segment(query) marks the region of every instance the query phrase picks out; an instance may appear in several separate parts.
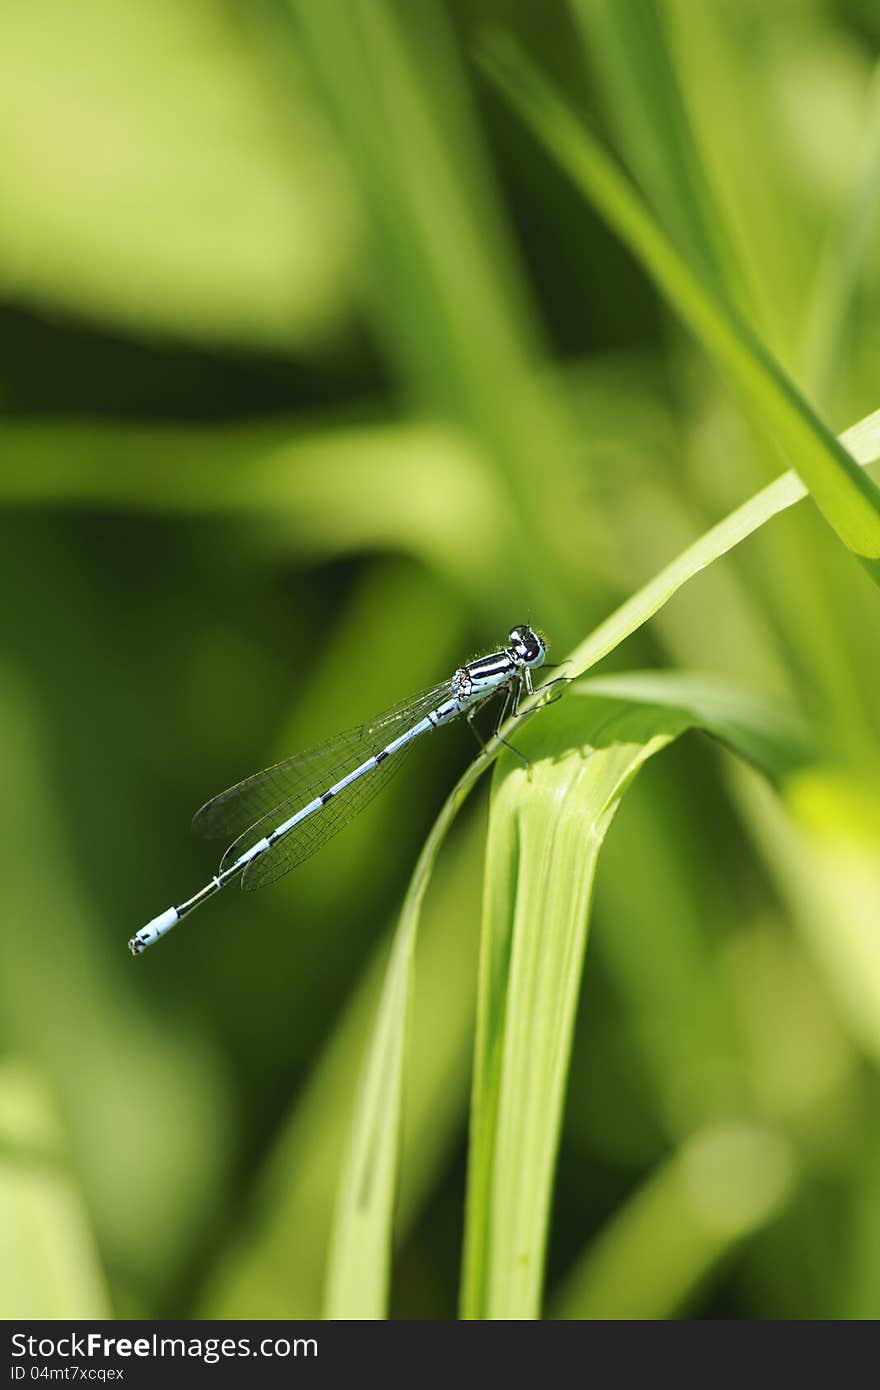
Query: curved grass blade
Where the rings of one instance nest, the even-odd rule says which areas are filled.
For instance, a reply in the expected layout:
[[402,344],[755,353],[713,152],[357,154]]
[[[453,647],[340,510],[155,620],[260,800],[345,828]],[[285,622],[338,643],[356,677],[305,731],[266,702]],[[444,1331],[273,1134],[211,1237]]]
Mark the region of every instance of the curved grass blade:
[[462,1315],[471,1318],[512,1319],[539,1316],[547,1224],[573,1027],[588,931],[588,909],[600,847],[624,793],[644,763],[687,729],[700,727],[761,766],[774,782],[782,782],[811,758],[811,748],[802,728],[772,705],[702,677],[640,673],[577,684],[564,702],[533,722],[519,742],[533,763],[527,772],[505,757],[497,769],[490,812],[467,1207]]
[[[660,571],[587,636],[570,655],[572,673],[581,674],[598,662],[647,621],[689,580],[750,536],[768,521],[807,496],[807,489],[795,472],[791,471],[779,477],[705,533]],[[879,409],[840,435],[841,440],[862,469],[880,460],[880,413]]]
[[[206,1318],[319,1318],[337,1178],[343,1153],[355,1086],[375,1015],[388,955],[390,930],[370,953],[369,962],[292,1105],[247,1203],[243,1204],[231,1240],[217,1255],[194,1314]],[[480,817],[471,816],[438,866],[420,928],[412,1026],[407,1045],[407,1098],[401,1142],[404,1179],[393,1206],[397,1236],[406,1238],[433,1193],[439,1176],[457,1149],[468,1104],[476,987],[472,947],[478,925],[471,913],[475,884],[481,880],[485,830]]]
[[[330,1253],[326,1315],[333,1318],[380,1318],[386,1315],[393,1203],[397,1172],[405,1037],[411,962],[421,905],[438,854],[446,834],[466,797],[502,748],[494,739],[461,777],[445,803],[419,857],[397,927],[383,992],[361,1079],[337,1201],[334,1234]],[[615,611],[576,648],[570,657],[572,674],[584,673],[650,619],[685,583],[759,529],[767,521],[806,497],[806,489],[793,472],[782,476],[710,530]],[[863,466],[880,458],[880,410],[857,424],[843,437]],[[502,733],[511,736],[517,724],[510,720]]]
[[495,82],[549,152],[632,251],[669,302],[734,383],[794,462],[829,524],[880,584],[880,491],[812,409],[745,321],[731,307],[723,305],[680,255],[613,160],[609,158],[564,99],[508,34],[493,33],[483,49],[483,64]]
[[439,849],[462,803],[488,763],[488,750],[469,767],[445,803],[420,854],[398,922],[375,1023],[359,1085],[351,1133],[338,1192],[328,1270],[325,1316],[331,1319],[382,1319],[386,1314],[390,1264],[391,1235],[401,1119],[404,1056],[413,954],[422,904]]

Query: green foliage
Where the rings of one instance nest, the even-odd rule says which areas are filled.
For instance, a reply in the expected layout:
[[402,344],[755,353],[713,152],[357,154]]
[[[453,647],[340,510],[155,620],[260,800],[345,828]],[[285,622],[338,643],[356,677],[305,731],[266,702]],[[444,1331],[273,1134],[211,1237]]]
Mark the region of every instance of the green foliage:
[[[356,1112],[337,1222],[337,1236],[330,1268],[329,1317],[382,1316],[387,1305],[388,1267],[403,1086],[403,1060],[411,984],[412,957],[420,910],[439,849],[455,815],[501,741],[496,740],[462,777],[434,826],[420,858],[398,926]],[[641,763],[695,720],[768,773],[780,777],[805,761],[806,739],[796,737],[790,722],[723,692],[677,680],[671,696],[680,700],[675,727],[668,729],[670,692],[664,679],[618,678],[607,682],[591,681],[590,690],[621,693],[625,702],[659,696],[665,733],[655,730],[628,752],[633,776]],[[785,475],[711,531],[639,591],[576,648],[565,666],[578,674],[602,658],[659,610],[682,585],[806,492],[794,474]],[[471,1244],[465,1276],[463,1306],[468,1316],[522,1316],[522,1307],[504,1291],[498,1313],[492,1313],[481,1260]],[[864,462],[876,458],[880,412],[850,430],[847,443]],[[529,1254],[526,1315],[534,1315],[543,1247],[543,1226]],[[481,1132],[492,1104],[477,1094],[472,1117],[472,1141],[479,1187]],[[608,807],[576,805],[576,824],[596,826]],[[552,1161],[540,1174],[539,1191],[545,1221]],[[546,1125],[552,1160],[561,1092],[557,1086],[557,1112]],[[573,905],[574,921],[586,927],[586,894]],[[608,794],[612,809],[592,844],[596,856],[617,802]],[[579,882],[570,865],[553,869],[564,884]],[[567,749],[589,746],[589,730],[572,740],[570,729]],[[495,1196],[487,1159],[483,1161],[483,1186]],[[583,956],[583,939],[569,984],[577,984]],[[611,768],[622,789],[627,780],[614,757]],[[489,1224],[483,1193],[483,1242]],[[590,766],[601,780],[597,753]],[[541,882],[537,902],[543,901],[548,886]],[[567,1057],[570,1038],[555,1053]],[[536,914],[526,906],[525,922],[533,922]],[[579,871],[592,877],[594,861]],[[478,1046],[476,1066],[479,1087],[481,1054]],[[489,846],[486,864],[497,861]],[[551,857],[539,860],[546,870]],[[570,998],[569,1020],[576,993]],[[537,874],[524,881],[534,885]]]
[[50,1099],[27,1068],[6,1060],[0,1074],[0,1228],[4,1234],[4,1256],[0,1295],[6,1319],[98,1319],[108,1317],[108,1303],[85,1212],[64,1149],[63,1130]]
[[6,9],[0,19],[0,71],[9,137],[0,153],[0,197],[16,211],[0,229],[0,279],[7,293],[47,306],[94,315],[110,324],[170,333],[193,339],[293,348],[329,332],[345,310],[357,232],[352,208],[329,141],[302,94],[302,77],[292,62],[273,72],[271,32],[263,22],[244,26],[213,0],[191,0],[186,7],[156,0],[84,0],[75,13],[58,0],[46,0],[41,6]]
[[499,37],[487,45],[487,69],[540,135],[551,152],[639,258],[672,305],[735,382],[759,419],[764,419],[804,477],[824,514],[843,540],[880,581],[880,492],[859,470],[787,378],[746,323],[731,308],[718,303],[643,207],[623,176],[521,50]]
[[521,741],[533,764],[529,770],[513,767],[509,752],[499,765],[490,818],[473,1106],[463,1314],[470,1317],[515,1318],[539,1315],[550,1196],[587,934],[592,885],[602,844],[624,794],[643,764],[691,726],[704,729],[780,780],[808,761],[808,741],[780,712],[717,684],[674,675],[648,674],[589,681],[574,686],[562,709],[549,710]]
[[[850,549],[876,574],[880,453],[877,25],[842,4],[774,7],[757,0],[561,0],[541,7],[443,0],[260,0],[256,5],[90,0],[82,10],[47,1],[0,18],[5,121],[0,242],[0,570],[3,931],[0,935],[0,1217],[9,1250],[0,1310],[5,1317],[875,1317],[878,1311],[880,979],[879,608]],[[549,704],[501,732],[532,761],[529,772],[494,738],[479,757],[463,728],[425,739],[385,797],[275,890],[245,898],[229,891],[136,963],[124,951],[133,929],[214,871],[210,850],[187,839],[188,813],[219,788],[434,681],[524,619],[544,627],[571,683]]]

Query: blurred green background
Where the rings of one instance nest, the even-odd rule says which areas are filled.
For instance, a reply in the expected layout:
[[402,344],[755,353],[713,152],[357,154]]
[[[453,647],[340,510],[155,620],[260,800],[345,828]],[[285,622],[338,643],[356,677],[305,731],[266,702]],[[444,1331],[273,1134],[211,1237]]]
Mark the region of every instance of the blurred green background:
[[[482,79],[473,55],[487,24],[511,30],[579,104],[693,265],[714,277],[836,431],[880,406],[880,264],[874,202],[880,176],[879,10],[867,0],[553,0],[80,0],[35,0],[0,10],[0,462],[2,931],[0,935],[0,1311],[5,1317],[318,1316],[338,1166],[390,930],[425,832],[474,746],[458,728],[417,752],[391,792],[299,872],[255,898],[231,891],[137,963],[124,949],[133,930],[214,872],[213,849],[189,838],[188,815],[225,785],[428,684],[526,619],[547,629],[557,658],[663,563],[787,464],[753,427],[642,274]],[[806,781],[789,816],[759,783],[694,737],[648,768],[623,807],[602,860],[554,1199],[546,1316],[875,1317],[880,1310],[880,798],[877,789],[880,623],[875,589],[807,502],[697,581],[610,661],[611,666],[697,666],[796,705],[828,729],[842,754],[837,782]],[[457,1306],[486,791],[456,824],[428,896],[418,957],[391,1310],[394,1317],[453,1318]]]

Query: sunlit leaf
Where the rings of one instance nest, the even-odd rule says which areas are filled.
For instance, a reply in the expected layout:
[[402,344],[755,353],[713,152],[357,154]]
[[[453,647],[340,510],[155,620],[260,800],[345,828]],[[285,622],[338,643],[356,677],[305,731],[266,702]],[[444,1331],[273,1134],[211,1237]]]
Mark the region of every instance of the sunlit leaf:
[[[345,1163],[330,1270],[328,1314],[333,1317],[382,1317],[386,1311],[394,1188],[397,1172],[404,1052],[412,954],[420,908],[439,850],[456,813],[501,746],[495,741],[461,778],[445,804],[419,858],[399,922],[375,1028],[372,1034]],[[807,492],[795,474],[786,474],[715,527],[626,602],[577,647],[568,661],[573,676],[594,665],[654,615],[684,584],[782,510],[802,499]],[[879,411],[849,432],[850,447],[867,462],[880,454],[880,415]],[[480,1292],[480,1272],[475,1273],[477,1256],[471,1254],[465,1303],[472,1308]],[[676,716],[675,733],[691,726],[695,717],[682,711]],[[645,755],[637,745],[636,767]],[[507,733],[513,732],[514,721],[508,721]]]
[[560,705],[535,716],[517,742],[533,763],[523,770],[507,752],[497,767],[490,818],[473,1102],[462,1313],[467,1317],[505,1319],[539,1316],[547,1225],[574,1021],[587,937],[592,885],[601,846],[622,797],[643,763],[690,727],[704,728],[780,782],[809,759],[809,740],[796,722],[773,706],[711,681],[687,676],[638,674],[577,683]]
[[830,525],[880,583],[880,491],[816,415],[747,324],[732,308],[721,303],[681,256],[652,217],[618,166],[608,157],[572,109],[510,37],[496,34],[485,46],[485,64],[491,75],[555,158],[636,255],[671,304],[731,378],[753,410],[789,454]]

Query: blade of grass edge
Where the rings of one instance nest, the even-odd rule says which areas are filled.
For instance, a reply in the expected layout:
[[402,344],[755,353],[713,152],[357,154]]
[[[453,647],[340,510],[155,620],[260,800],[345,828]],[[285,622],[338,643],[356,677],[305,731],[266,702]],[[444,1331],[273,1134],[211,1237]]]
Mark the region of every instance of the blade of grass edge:
[[699,264],[718,292],[744,308],[749,303],[743,273],[721,217],[694,138],[674,58],[664,6],[655,0],[570,0],[569,8],[584,51],[628,165],[666,229],[690,262]]
[[[394,1188],[396,1181],[409,978],[420,909],[437,854],[461,804],[502,747],[496,740],[470,765],[444,803],[417,862],[399,920],[381,1001],[363,1070],[339,1186],[329,1264],[326,1317],[384,1317],[387,1300]],[[791,472],[781,476],[698,539],[596,628],[571,654],[572,674],[579,675],[594,665],[652,617],[685,583],[759,529],[763,524],[808,495],[799,478]],[[880,414],[879,410],[853,426],[843,437],[863,466],[880,458]],[[387,1058],[392,1070],[382,1077]]]
[[484,69],[540,141],[638,259],[671,305],[735,384],[797,466],[825,518],[874,579],[880,584],[880,492],[804,399],[748,325],[729,308],[724,307],[685,262],[645,206],[624,174],[604,151],[564,99],[508,34],[492,30],[483,41],[479,58]]
[[589,922],[589,903],[601,845],[625,791],[645,762],[689,728],[709,732],[780,783],[812,757],[808,734],[775,706],[709,678],[653,671],[578,683],[565,701],[520,732],[519,744],[533,762],[525,771],[507,753],[498,764],[493,784],[487,853],[461,1315],[468,1318],[519,1319],[539,1316],[547,1226],[573,1031]]
[[328,1266],[325,1317],[331,1319],[378,1319],[386,1316],[403,1091],[404,1060],[413,956],[421,909],[439,849],[461,805],[488,762],[483,757],[469,767],[447,799],[425,842],[408,888],[393,941],[376,1018],[360,1080],[353,1118],[337,1196]]

